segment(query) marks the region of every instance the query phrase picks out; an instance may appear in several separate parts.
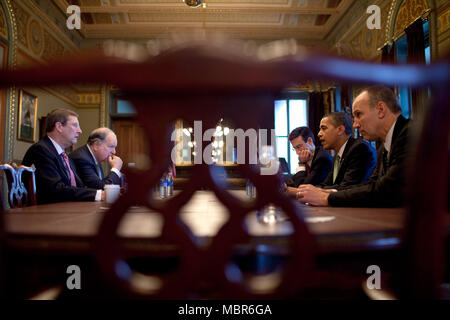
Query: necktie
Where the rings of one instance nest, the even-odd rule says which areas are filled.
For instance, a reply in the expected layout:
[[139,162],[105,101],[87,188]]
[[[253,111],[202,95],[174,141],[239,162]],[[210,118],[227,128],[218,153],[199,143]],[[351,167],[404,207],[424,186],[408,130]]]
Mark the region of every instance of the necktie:
[[334,160],[333,175],[333,183],[334,183],[338,174],[340,162],[340,156],[338,155],[337,154]]
[[99,163],[96,164],[98,176],[100,179],[103,179],[102,171]]
[[72,187],[76,187],[76,182],[74,174],[70,166],[67,154],[64,152],[62,152],[61,155],[65,163],[69,173],[70,177],[70,183]]

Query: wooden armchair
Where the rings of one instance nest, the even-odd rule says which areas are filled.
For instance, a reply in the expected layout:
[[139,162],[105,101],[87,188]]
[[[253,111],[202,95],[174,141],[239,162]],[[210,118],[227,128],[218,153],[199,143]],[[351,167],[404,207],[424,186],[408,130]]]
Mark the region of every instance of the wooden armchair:
[[37,205],[36,196],[35,169],[34,165],[31,167],[27,167],[22,165],[18,166],[14,163],[6,164],[0,165],[0,170],[4,171],[8,186],[8,190],[7,194],[8,202],[11,208],[15,208],[33,205]]

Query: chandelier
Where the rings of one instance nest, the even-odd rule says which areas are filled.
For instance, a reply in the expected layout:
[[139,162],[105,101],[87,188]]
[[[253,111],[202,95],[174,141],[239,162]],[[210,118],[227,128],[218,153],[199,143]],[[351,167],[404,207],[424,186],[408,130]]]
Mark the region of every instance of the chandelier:
[[206,6],[206,2],[203,0],[183,0],[184,3],[189,6],[193,8],[194,8],[198,7],[202,5],[204,9]]

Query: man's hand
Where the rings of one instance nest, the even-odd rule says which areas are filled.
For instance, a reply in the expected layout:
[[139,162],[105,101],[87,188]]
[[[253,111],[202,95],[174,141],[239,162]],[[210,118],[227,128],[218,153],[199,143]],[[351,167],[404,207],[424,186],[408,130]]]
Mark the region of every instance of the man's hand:
[[296,198],[296,196],[299,190],[297,189],[299,188],[291,187],[286,187],[284,190],[286,195],[290,197]]
[[311,151],[307,149],[303,149],[305,150],[301,150],[298,155],[299,159],[299,160],[301,163],[305,163],[312,159],[312,157],[313,155]]
[[122,159],[120,157],[113,155],[111,157],[110,155],[107,159],[108,162],[111,167],[111,168],[115,168],[119,170],[120,171],[122,167],[123,163]]
[[311,185],[302,185],[298,188],[297,197],[297,198],[300,202],[305,203],[309,203],[310,205],[317,206],[328,206],[328,200],[329,192],[323,190],[319,188],[315,187]]
[[105,199],[105,192],[106,191],[102,190],[101,195],[101,201],[105,201],[106,197]]

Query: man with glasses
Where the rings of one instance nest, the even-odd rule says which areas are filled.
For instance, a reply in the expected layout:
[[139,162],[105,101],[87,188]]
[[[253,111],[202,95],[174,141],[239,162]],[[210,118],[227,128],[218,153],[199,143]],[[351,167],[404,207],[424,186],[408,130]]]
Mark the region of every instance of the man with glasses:
[[[70,154],[70,158],[74,161],[78,174],[85,185],[91,188],[99,189],[103,189],[106,184],[113,184],[120,185],[122,175],[120,171],[122,167],[123,162],[120,157],[116,156],[117,139],[116,135],[111,129],[104,127],[93,130],[88,138],[87,144],[75,150]],[[104,174],[101,164],[103,162],[107,162],[111,168],[111,169],[108,175]]]
[[316,147],[314,143],[314,136],[309,127],[298,127],[291,132],[288,137],[291,144],[298,156],[299,160],[299,166],[297,172],[287,184],[290,187],[296,188],[302,184],[310,184],[314,185],[322,183],[331,171],[332,167],[332,157],[321,147]]

